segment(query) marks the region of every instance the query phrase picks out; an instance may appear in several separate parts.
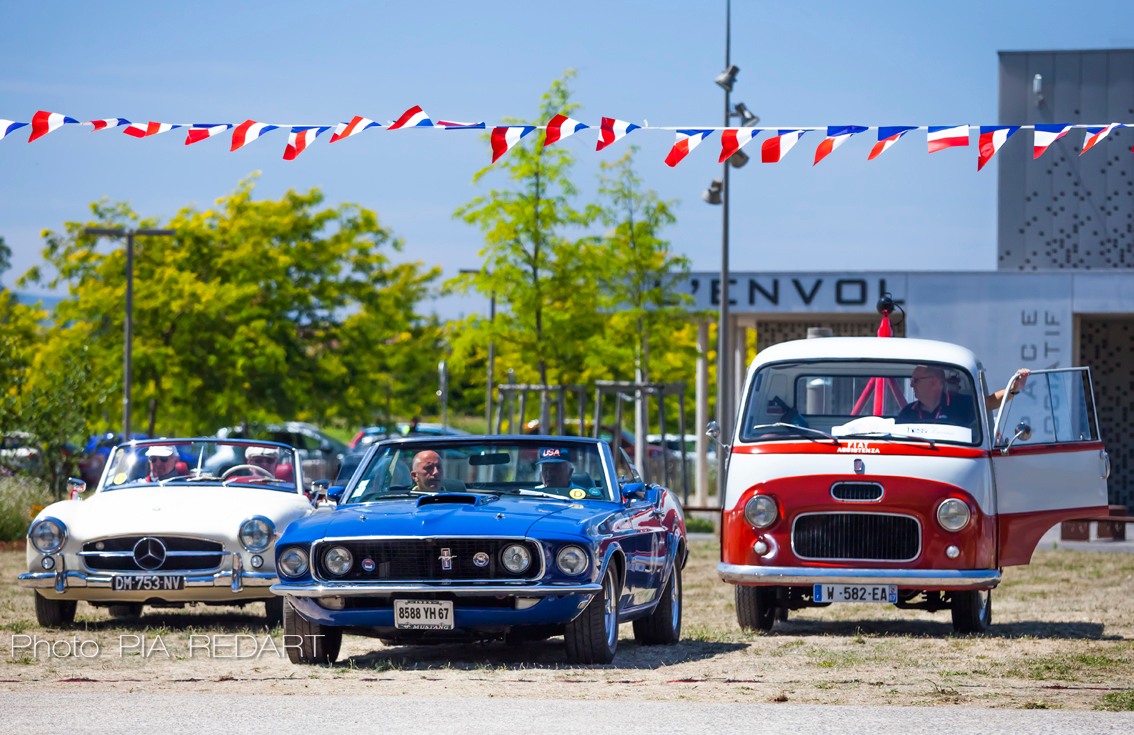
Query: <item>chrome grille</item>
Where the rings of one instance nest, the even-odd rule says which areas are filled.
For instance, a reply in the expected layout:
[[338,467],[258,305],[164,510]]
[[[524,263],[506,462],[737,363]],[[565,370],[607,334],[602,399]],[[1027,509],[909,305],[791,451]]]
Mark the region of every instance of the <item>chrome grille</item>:
[[[205,571],[220,567],[224,554],[223,545],[217,541],[173,536],[135,535],[87,542],[79,554],[88,569],[99,571],[143,572],[156,571]],[[156,539],[166,550],[164,562],[156,568],[141,567],[135,557],[135,547],[144,539]]]
[[832,497],[837,500],[846,501],[879,501],[883,495],[883,487],[876,483],[859,483],[843,482],[834,484],[831,489]]
[[[535,579],[542,575],[543,559],[539,545],[529,540],[489,538],[457,538],[383,539],[353,539],[319,542],[312,553],[316,576],[324,580],[347,581],[405,581],[482,580],[511,581]],[[520,576],[510,573],[501,565],[500,552],[512,543],[519,543],[529,550],[533,562]],[[324,552],[335,545],[347,548],[353,557],[353,565],[345,576],[331,575],[324,564]],[[474,559],[478,553],[486,555],[488,564],[482,567],[475,564]],[[369,572],[364,569],[366,559],[374,566]],[[452,569],[444,569],[446,557]]]
[[795,521],[792,532],[792,544],[795,555],[803,559],[826,560],[909,561],[915,559],[920,552],[920,526],[915,518],[908,516],[864,513],[818,513],[800,516]]

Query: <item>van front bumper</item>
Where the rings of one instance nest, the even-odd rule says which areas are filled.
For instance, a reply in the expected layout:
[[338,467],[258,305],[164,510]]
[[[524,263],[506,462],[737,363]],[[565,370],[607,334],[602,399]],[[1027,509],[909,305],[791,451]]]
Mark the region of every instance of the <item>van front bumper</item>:
[[720,563],[717,568],[718,574],[723,581],[735,584],[791,586],[800,586],[818,584],[892,584],[903,588],[964,590],[969,589],[990,589],[996,587],[1002,579],[999,570],[903,569],[787,567],[743,565]]

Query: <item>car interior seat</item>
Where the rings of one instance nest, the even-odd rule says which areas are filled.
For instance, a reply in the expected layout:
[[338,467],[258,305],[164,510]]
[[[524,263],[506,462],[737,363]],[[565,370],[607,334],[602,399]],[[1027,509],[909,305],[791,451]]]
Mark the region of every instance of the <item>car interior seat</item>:
[[295,480],[294,466],[289,463],[285,464],[278,464],[274,470],[274,474],[277,479],[294,484]]
[[579,471],[572,472],[571,483],[580,487],[587,488],[596,487],[597,485],[588,473]]

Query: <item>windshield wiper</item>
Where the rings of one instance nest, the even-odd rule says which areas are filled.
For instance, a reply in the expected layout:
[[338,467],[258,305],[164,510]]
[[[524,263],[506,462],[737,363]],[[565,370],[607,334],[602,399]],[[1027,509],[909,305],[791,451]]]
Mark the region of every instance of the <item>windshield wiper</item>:
[[893,434],[892,432],[874,431],[872,432],[861,432],[841,435],[843,439],[852,438],[875,438],[891,440],[902,440],[906,439],[925,442],[929,444],[932,449],[936,444],[936,440],[932,438],[918,435],[900,434]]
[[539,490],[520,488],[513,488],[511,489],[497,491],[498,493],[507,494],[512,494],[533,497],[539,497],[564,501],[573,502],[570,498],[560,495]]
[[802,433],[816,434],[830,440],[836,445],[840,444],[839,439],[832,435],[824,431],[785,422],[775,422],[775,423],[755,425],[747,431],[755,431],[764,429],[781,428],[793,430]]

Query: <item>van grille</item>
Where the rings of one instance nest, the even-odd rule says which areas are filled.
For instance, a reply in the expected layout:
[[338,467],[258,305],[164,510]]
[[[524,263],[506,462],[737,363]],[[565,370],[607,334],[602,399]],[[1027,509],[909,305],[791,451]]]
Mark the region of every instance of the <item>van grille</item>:
[[920,526],[915,518],[907,516],[861,513],[818,513],[799,516],[793,525],[792,544],[795,555],[802,559],[825,560],[912,561],[920,552]]

